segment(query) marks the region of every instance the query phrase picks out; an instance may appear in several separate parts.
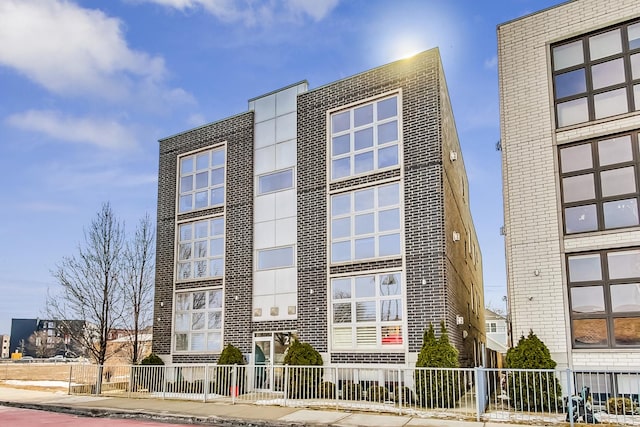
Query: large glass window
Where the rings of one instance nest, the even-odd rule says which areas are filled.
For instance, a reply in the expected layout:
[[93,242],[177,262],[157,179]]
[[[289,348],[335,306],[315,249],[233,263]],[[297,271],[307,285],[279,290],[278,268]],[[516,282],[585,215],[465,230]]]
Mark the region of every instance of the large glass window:
[[225,148],[214,149],[179,158],[179,212],[181,213],[223,204],[225,197]]
[[398,146],[400,130],[399,109],[398,102],[400,98],[396,95],[332,114],[330,122],[331,130],[331,179],[340,179],[398,165],[399,161]]
[[258,194],[264,194],[283,190],[293,188],[293,169],[288,169],[286,170],[280,171],[263,175],[258,178]]
[[338,194],[331,196],[331,262],[340,262],[398,255],[400,254],[400,231],[401,227],[400,208],[400,187],[398,183],[394,183]]
[[294,246],[281,247],[283,248],[266,249],[257,251],[257,258],[258,262],[257,269],[262,270],[290,267],[294,265]]
[[382,350],[392,348],[402,348],[405,341],[402,327],[404,316],[402,300],[402,275],[398,272],[382,274],[337,278],[331,280],[331,312],[332,350]]
[[177,280],[185,280],[224,276],[224,218],[218,217],[216,218],[181,224],[179,226],[178,247]]
[[561,127],[612,116],[640,109],[640,38],[640,22],[636,21],[588,35],[552,46],[553,81],[556,110],[557,126]]
[[222,319],[223,293],[221,289],[191,292],[180,292],[175,294],[174,345],[175,351],[180,352],[186,351],[193,352],[219,352],[222,348]]
[[569,234],[633,226],[639,225],[638,202],[640,191],[638,168],[638,132],[631,133],[567,146],[561,146],[559,150],[565,234]]
[[568,255],[567,260],[570,309],[571,313],[573,346],[577,348],[606,347],[640,347],[640,249],[627,249],[623,250],[606,251],[584,254]]

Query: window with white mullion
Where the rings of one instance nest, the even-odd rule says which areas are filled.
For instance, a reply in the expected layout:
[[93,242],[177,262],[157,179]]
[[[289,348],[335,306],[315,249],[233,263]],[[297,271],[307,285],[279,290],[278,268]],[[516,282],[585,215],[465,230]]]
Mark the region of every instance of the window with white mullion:
[[402,329],[403,316],[401,272],[372,275],[365,275],[332,279],[331,284],[332,318],[332,347],[336,350],[376,350],[392,348],[401,348],[404,341]]
[[344,111],[338,112],[331,115],[331,179],[339,179],[371,172],[376,170],[398,165],[399,120],[398,111],[398,96],[395,95]]
[[400,219],[399,184],[394,183],[333,195],[331,199],[331,262],[341,262],[391,256],[400,255],[400,235],[401,223]]
[[174,341],[174,347],[176,352],[219,352],[222,348],[222,290],[218,289],[189,292],[178,292],[175,296]]
[[183,280],[198,279],[210,277],[221,277],[224,272],[224,217],[215,218],[180,224],[178,232],[178,245],[177,280]]
[[179,198],[178,205],[180,213],[187,212],[192,210],[221,205],[224,203],[225,181],[225,147],[214,149],[179,158]]

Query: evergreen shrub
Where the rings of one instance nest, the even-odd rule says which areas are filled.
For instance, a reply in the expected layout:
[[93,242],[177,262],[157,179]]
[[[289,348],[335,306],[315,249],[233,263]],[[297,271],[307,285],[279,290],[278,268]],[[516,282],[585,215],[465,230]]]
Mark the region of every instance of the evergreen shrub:
[[[514,371],[507,375],[507,391],[512,405],[518,410],[533,411],[556,411],[562,409],[560,383],[553,372],[536,372]],[[556,362],[551,358],[549,349],[531,330],[526,338],[522,336],[516,346],[508,350],[506,358],[506,366],[510,369],[525,369],[529,370],[538,369],[553,370],[556,366]]]
[[133,391],[137,391],[139,389],[146,389],[150,392],[158,392],[162,390],[164,379],[164,363],[160,357],[154,353],[151,353],[140,361],[140,365],[144,365],[144,368],[135,366],[131,368],[133,372],[134,383],[132,386]]
[[462,394],[464,385],[459,384],[457,372],[450,368],[459,368],[458,351],[449,341],[444,321],[440,323],[441,333],[440,338],[436,338],[432,323],[423,336],[423,344],[416,363],[416,368],[449,368],[447,369],[417,369],[415,376],[417,401],[424,407],[438,407],[447,408],[454,407]]
[[[218,360],[214,381],[213,389],[215,393],[228,396],[234,393],[238,394],[243,394],[246,387],[246,372],[245,359],[240,349],[231,344],[227,344],[221,353]],[[232,383],[233,375],[233,365],[236,365],[236,378],[235,389]]]
[[318,392],[322,377],[322,371],[318,368],[303,368],[313,366],[323,366],[323,361],[321,355],[309,343],[302,343],[295,339],[289,345],[284,358],[284,364],[289,366],[288,398],[313,398]]

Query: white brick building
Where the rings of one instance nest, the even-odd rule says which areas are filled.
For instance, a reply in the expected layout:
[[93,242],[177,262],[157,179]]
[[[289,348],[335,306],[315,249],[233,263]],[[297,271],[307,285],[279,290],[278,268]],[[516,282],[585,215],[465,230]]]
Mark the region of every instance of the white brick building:
[[546,343],[559,366],[570,366],[577,369],[638,367],[640,363],[640,225],[638,213],[640,189],[640,4],[637,0],[574,0],[498,26],[498,45],[504,190],[504,205],[510,318],[513,342],[531,329]]

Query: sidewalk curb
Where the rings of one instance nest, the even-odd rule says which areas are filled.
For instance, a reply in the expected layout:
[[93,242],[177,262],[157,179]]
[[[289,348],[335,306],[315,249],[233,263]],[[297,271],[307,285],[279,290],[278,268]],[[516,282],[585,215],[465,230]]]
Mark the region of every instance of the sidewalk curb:
[[206,417],[189,415],[157,413],[149,411],[142,411],[127,410],[112,408],[103,408],[81,407],[56,404],[46,404],[8,401],[0,401],[0,406],[11,407],[25,409],[46,411],[81,416],[85,417],[100,418],[134,419],[145,420],[167,423],[173,423],[199,425],[206,425],[220,427],[300,427],[304,426],[325,427],[331,427],[327,424],[284,422],[275,420],[271,421],[212,416]]

